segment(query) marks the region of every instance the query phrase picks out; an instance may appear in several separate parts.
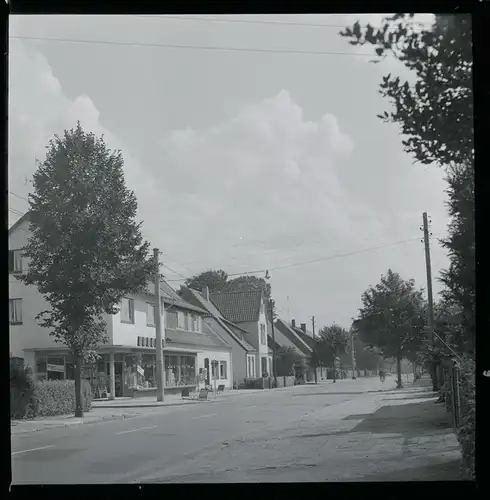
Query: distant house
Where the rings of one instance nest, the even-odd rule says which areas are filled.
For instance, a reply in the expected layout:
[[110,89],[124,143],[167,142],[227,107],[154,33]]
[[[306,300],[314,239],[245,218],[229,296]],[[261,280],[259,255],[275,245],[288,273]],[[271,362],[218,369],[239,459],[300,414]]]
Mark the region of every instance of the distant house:
[[[104,377],[107,381],[106,387],[110,397],[148,395],[155,391],[156,369],[155,293],[153,284],[149,283],[146,291],[123,298],[118,313],[104,316],[107,326],[108,343],[100,345],[98,351],[100,358],[95,365],[85,365],[83,372],[85,378],[94,386]],[[221,385],[231,387],[233,382],[231,368],[231,347],[224,339],[206,327],[204,322],[207,311],[182,299],[163,279],[160,283],[162,323],[162,334],[165,338],[164,352],[166,392],[178,392],[185,388],[193,389],[198,386],[200,373],[204,372],[206,359],[218,360],[217,372],[213,374]],[[49,329],[40,327],[35,317],[40,312],[50,306],[35,286],[25,284],[15,279],[15,274],[27,271],[29,263],[22,253],[22,248],[26,243],[30,233],[28,214],[17,221],[9,230],[9,299],[10,349],[11,357],[22,358],[26,365],[30,365],[37,379],[72,379],[74,375],[74,365],[67,347],[55,341],[49,334]]]
[[[313,352],[313,345],[300,334],[296,329],[294,320],[289,324],[285,321],[279,318],[275,322],[275,340],[282,348],[294,348],[299,355],[303,358],[307,367],[309,367],[309,360]],[[307,368],[305,375],[307,381],[309,381],[311,369]],[[311,373],[311,379],[315,376]]]
[[236,324],[226,319],[210,300],[209,292],[209,288],[205,287],[202,292],[184,287],[182,287],[180,294],[185,300],[207,311],[204,320],[205,329],[208,329],[223,339],[231,346],[232,354],[232,367],[233,379],[236,385],[243,382],[247,378],[255,378],[257,375],[255,369],[255,359],[258,353],[257,349],[247,341],[248,331]]
[[268,311],[267,302],[264,292],[261,290],[253,290],[251,291],[240,291],[216,293],[210,294],[210,301],[227,320],[232,322],[247,332],[245,338],[256,350],[255,358],[249,359],[248,373],[255,372],[256,376],[272,375],[272,350],[268,344],[268,332],[270,328],[267,311]]

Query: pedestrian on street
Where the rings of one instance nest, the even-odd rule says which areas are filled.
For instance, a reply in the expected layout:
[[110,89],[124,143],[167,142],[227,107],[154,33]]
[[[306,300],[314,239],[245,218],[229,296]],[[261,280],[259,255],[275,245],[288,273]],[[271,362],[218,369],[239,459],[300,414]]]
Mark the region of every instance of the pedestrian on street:
[[385,380],[385,373],[384,369],[380,369],[379,372],[379,373],[380,380],[383,384]]

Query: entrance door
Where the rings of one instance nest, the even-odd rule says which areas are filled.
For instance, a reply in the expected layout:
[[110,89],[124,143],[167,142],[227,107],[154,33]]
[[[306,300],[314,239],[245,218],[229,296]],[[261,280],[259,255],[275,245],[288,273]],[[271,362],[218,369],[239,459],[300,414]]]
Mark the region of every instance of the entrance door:
[[209,364],[209,358],[205,358],[204,362],[205,376],[205,381],[206,385],[210,385],[210,381]]
[[267,359],[266,357],[262,357],[261,360],[261,369],[262,373],[260,374],[261,378],[265,372],[266,374],[267,370]]

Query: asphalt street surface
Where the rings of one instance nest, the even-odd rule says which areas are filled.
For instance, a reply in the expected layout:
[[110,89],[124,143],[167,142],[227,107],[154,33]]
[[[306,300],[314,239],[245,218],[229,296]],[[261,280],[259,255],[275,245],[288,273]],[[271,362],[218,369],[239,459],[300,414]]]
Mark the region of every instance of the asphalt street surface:
[[[131,419],[109,421],[65,428],[57,428],[12,436],[12,484],[89,484],[112,483],[191,482],[355,481],[365,478],[387,480],[383,475],[398,474],[398,481],[407,468],[412,470],[412,480],[423,479],[422,474],[416,475],[417,468],[431,466],[437,479],[455,479],[454,470],[459,451],[453,435],[443,424],[436,434],[417,427],[412,433],[401,427],[406,403],[415,403],[425,395],[414,392],[412,399],[401,400],[399,391],[394,391],[395,380],[389,377],[383,386],[377,378],[333,382],[224,397],[213,403],[146,409],[143,415]],[[387,405],[395,411],[399,407],[403,414],[374,418]]]

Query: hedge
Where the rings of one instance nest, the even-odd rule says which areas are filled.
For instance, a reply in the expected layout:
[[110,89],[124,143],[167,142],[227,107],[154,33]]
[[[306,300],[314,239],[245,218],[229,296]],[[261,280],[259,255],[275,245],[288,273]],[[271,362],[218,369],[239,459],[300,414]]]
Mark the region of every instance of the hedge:
[[[75,413],[75,383],[71,380],[62,380],[34,381],[30,367],[23,368],[15,367],[11,366],[10,375],[10,415],[12,419],[19,419],[54,416]],[[84,411],[90,411],[92,402],[92,392],[89,382],[84,380],[83,383],[84,405]]]
[[32,415],[32,405],[35,388],[35,382],[30,367],[23,367],[22,365],[10,362],[10,412],[11,418],[18,419],[29,417]]
[[[38,381],[35,385],[34,398],[35,412],[36,416],[45,417],[74,413],[76,405],[75,392],[75,382],[71,380],[50,380],[46,381]],[[90,385],[87,381],[83,380],[83,389],[84,411],[90,411],[92,402],[92,393]]]
[[463,473],[470,479],[475,479],[475,373],[476,369],[474,359],[465,356],[459,366],[460,372],[459,378],[460,382],[459,390],[460,396],[460,426],[458,430],[458,439],[461,448]]

